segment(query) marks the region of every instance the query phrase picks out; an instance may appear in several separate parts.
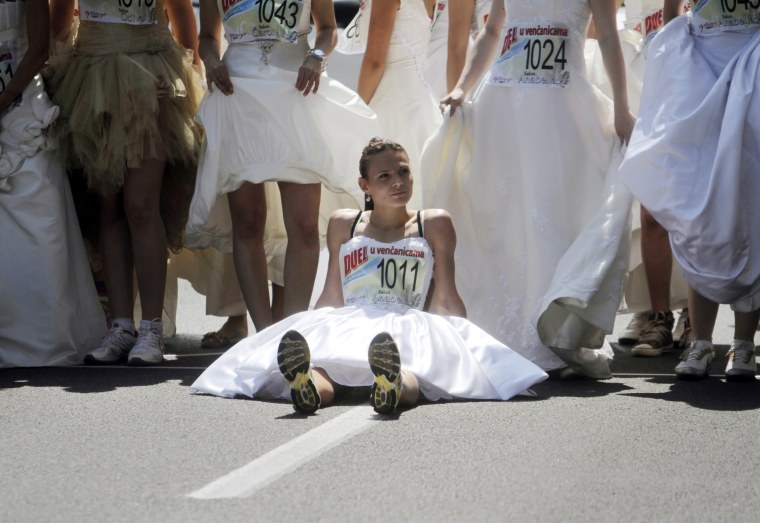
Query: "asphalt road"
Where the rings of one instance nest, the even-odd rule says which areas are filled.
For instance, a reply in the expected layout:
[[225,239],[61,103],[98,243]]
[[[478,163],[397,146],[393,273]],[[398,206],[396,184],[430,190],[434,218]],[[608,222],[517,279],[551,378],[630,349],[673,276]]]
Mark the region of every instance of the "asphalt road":
[[[169,341],[169,361],[160,368],[84,367],[0,370],[0,522],[204,521],[372,521],[404,519],[414,521],[757,521],[760,507],[760,484],[757,480],[760,391],[757,383],[727,384],[722,378],[724,359],[718,360],[709,379],[695,383],[677,382],[671,372],[678,355],[670,354],[657,359],[635,359],[618,350],[611,381],[551,380],[534,387],[538,396],[503,402],[460,402],[420,405],[392,419],[376,417],[366,405],[366,390],[310,417],[296,416],[288,403],[222,399],[189,394],[188,386],[219,353],[198,349],[201,334],[220,325],[219,319],[203,317],[203,299],[181,282],[178,336]],[[731,312],[722,309],[716,339],[723,354],[731,336]],[[630,317],[620,316],[617,333]]]

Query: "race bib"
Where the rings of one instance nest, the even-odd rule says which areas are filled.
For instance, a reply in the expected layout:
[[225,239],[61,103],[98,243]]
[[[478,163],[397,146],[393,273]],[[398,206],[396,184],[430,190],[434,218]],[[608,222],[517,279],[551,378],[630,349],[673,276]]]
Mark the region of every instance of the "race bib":
[[699,32],[708,32],[732,29],[741,29],[760,25],[760,0],[690,0],[692,16],[692,26]]
[[566,66],[570,43],[567,28],[526,24],[508,26],[500,57],[492,67],[488,83],[501,86],[528,85],[547,87],[565,87],[569,83],[570,73]]
[[135,25],[149,25],[157,23],[156,0],[79,0],[79,16],[81,21],[86,21]]
[[368,31],[370,14],[370,6],[369,1],[362,0],[356,15],[340,34],[336,48],[337,51],[343,54],[360,54],[365,52],[366,46],[366,40]]
[[20,51],[19,41],[15,38],[11,39],[0,41],[0,93],[2,93],[10,83],[15,74],[22,55]]
[[224,26],[226,39],[231,43],[249,41],[274,40],[295,42],[303,35],[299,30],[301,17],[304,13],[304,0],[217,0]]
[[342,275],[344,302],[346,305],[359,304],[372,304],[377,306],[423,308],[426,290],[426,259],[424,250],[411,247],[399,247],[391,245],[360,245],[354,248],[341,249],[342,261]]

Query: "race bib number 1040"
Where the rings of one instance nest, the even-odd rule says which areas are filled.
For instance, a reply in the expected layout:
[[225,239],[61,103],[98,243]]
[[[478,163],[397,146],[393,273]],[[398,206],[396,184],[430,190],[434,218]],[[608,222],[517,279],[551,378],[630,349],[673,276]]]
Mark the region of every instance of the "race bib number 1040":
[[520,24],[507,27],[500,58],[492,66],[489,83],[502,86],[524,85],[550,87],[566,87],[570,80],[570,73],[567,67],[567,58],[570,44],[569,33],[567,28],[548,26]]
[[133,25],[151,25],[157,23],[156,0],[79,0],[79,12],[80,20],[87,21],[110,23],[117,23]]
[[760,25],[760,0],[690,0],[693,25],[700,32],[716,31],[734,28],[738,29]]

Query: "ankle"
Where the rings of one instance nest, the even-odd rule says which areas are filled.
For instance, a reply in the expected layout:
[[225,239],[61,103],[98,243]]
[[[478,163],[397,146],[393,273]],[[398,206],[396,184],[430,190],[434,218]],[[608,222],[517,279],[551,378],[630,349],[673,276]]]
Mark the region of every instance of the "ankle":
[[111,323],[112,327],[118,327],[125,331],[129,333],[135,334],[136,331],[135,326],[133,319],[129,318],[114,318]]

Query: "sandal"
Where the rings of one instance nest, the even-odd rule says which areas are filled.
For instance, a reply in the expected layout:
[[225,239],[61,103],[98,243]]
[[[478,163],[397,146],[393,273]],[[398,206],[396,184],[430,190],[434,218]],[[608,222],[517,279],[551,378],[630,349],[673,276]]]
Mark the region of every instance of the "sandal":
[[204,334],[201,343],[201,348],[217,349],[228,348],[242,340],[242,337],[229,337],[217,331],[212,331]]

